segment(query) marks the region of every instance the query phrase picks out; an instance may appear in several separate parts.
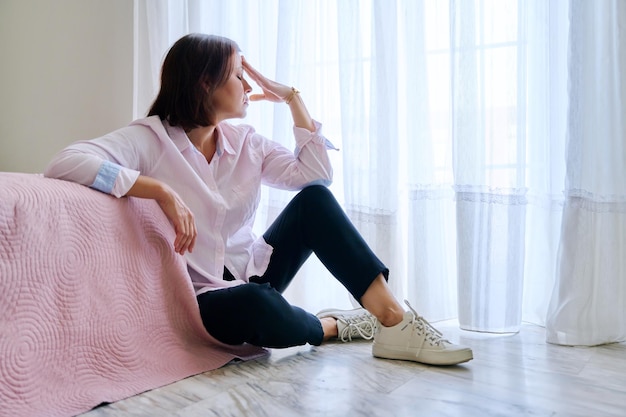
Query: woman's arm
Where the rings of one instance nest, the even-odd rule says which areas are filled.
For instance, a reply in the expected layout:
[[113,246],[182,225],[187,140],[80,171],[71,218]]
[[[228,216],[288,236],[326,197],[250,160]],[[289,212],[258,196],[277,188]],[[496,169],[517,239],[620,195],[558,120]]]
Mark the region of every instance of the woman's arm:
[[173,248],[180,254],[193,250],[197,233],[193,216],[191,212],[171,187],[153,178],[139,174],[150,170],[150,165],[161,155],[161,149],[155,146],[150,132],[141,127],[132,127],[125,130],[128,134],[116,132],[100,138],[77,142],[60,151],[51,161],[44,171],[44,176],[75,182],[82,184],[117,197],[129,196],[154,199],[175,228],[176,236]]
[[292,86],[292,90],[286,101],[290,108],[295,127],[305,128],[311,132],[316,132],[316,127],[300,95],[298,90],[293,87]]
[[321,125],[312,119],[298,91],[294,88],[278,83],[267,78],[254,68],[242,56],[242,65],[253,81],[261,87],[263,94],[252,94],[249,100],[254,101],[267,100],[273,102],[286,102],[290,109],[294,123],[294,134],[296,142],[296,151],[293,153],[271,141],[263,140],[265,151],[265,158],[263,174],[264,183],[274,187],[293,190],[297,190],[307,185],[315,183],[329,185],[332,180],[332,167],[327,153],[327,149],[336,149],[321,133]]

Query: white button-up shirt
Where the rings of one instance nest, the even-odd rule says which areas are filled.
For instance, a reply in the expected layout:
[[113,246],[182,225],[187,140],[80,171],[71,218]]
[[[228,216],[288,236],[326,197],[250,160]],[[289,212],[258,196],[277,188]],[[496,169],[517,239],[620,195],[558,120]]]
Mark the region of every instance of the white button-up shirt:
[[[235,126],[225,122],[218,124],[217,150],[210,163],[192,144],[182,128],[172,126],[155,116],[135,121],[129,126],[95,139],[76,142],[56,155],[44,172],[44,176],[77,182],[119,197],[124,196],[141,174],[163,181],[178,193],[194,214],[198,233],[193,253],[185,253],[188,268],[197,294],[213,289],[237,285],[247,282],[249,277],[263,275],[269,263],[272,249],[261,237],[257,238],[252,231],[256,210],[259,205],[261,184],[288,190],[298,190],[312,184],[329,185],[332,179],[332,169],[327,153],[327,149],[336,149],[321,133],[321,125],[315,121],[316,132],[294,127],[296,148],[294,152],[258,134],[248,125]],[[233,273],[236,281],[223,281],[224,265]]]

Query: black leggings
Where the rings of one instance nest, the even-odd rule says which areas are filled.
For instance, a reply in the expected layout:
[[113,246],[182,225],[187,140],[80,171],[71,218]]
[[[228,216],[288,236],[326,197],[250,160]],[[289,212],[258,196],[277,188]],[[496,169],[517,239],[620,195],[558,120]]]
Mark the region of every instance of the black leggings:
[[[382,272],[387,280],[389,271],[374,254],[347,217],[329,190],[325,186],[314,185],[305,188],[297,194],[269,228],[263,236],[266,242],[274,248],[269,265],[263,276],[250,277],[250,283],[203,293],[197,297],[204,326],[210,334],[223,343],[235,345],[245,343],[266,347],[286,347],[307,344],[318,345],[322,343],[323,333],[320,321],[313,315],[298,307],[290,305],[281,294],[287,287],[299,269],[313,252],[325,266],[348,290],[359,301],[374,279]],[[231,274],[225,269],[225,279]]]

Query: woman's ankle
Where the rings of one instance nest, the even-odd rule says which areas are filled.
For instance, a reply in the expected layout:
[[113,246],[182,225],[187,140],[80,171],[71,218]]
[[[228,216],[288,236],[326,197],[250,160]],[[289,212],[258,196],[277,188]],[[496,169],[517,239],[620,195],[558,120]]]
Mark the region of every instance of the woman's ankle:
[[323,341],[327,341],[331,339],[336,338],[338,335],[337,320],[332,317],[325,317],[319,320],[322,326],[323,332]]
[[376,317],[381,324],[386,327],[391,327],[401,323],[404,318],[404,310],[396,307],[391,307],[386,309],[379,313]]

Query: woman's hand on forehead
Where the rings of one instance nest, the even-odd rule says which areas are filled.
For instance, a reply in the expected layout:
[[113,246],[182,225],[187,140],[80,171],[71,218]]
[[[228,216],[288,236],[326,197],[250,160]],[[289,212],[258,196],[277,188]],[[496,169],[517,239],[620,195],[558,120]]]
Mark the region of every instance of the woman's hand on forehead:
[[263,90],[263,94],[254,94],[250,95],[250,100],[255,101],[266,100],[274,102],[280,102],[285,101],[286,98],[289,97],[292,91],[291,87],[279,83],[269,79],[263,75],[249,64],[245,57],[241,55],[242,64],[243,68],[253,81]]

